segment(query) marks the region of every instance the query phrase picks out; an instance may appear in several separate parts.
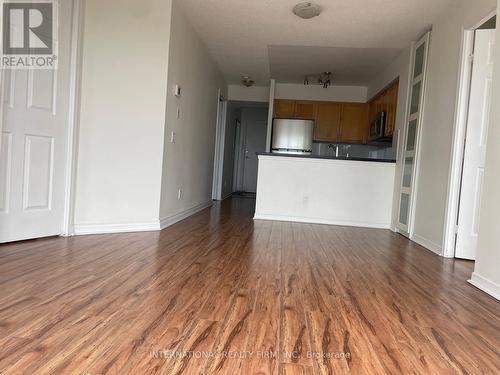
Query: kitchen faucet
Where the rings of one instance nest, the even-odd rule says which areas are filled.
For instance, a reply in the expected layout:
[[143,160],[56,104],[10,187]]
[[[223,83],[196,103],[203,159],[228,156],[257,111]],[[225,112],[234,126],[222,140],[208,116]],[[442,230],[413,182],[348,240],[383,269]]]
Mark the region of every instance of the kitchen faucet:
[[[335,157],[339,157],[339,148],[338,144],[336,145],[335,146]],[[328,147],[329,148],[333,148],[334,146],[333,144],[329,144]]]

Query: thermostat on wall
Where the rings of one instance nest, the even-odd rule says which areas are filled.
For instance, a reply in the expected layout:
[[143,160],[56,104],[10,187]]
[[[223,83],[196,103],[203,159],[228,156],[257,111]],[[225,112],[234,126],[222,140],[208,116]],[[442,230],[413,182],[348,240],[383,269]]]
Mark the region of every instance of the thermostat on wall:
[[181,86],[177,84],[176,84],[174,88],[174,94],[176,97],[180,97],[181,95]]

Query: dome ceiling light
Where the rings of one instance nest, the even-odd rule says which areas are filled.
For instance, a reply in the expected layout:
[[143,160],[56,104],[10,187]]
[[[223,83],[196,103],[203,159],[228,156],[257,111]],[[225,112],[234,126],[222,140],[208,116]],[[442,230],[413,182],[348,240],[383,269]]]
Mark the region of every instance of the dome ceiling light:
[[293,13],[299,17],[305,19],[310,19],[320,15],[321,11],[322,10],[320,6],[314,3],[310,2],[302,2],[298,4],[293,8]]

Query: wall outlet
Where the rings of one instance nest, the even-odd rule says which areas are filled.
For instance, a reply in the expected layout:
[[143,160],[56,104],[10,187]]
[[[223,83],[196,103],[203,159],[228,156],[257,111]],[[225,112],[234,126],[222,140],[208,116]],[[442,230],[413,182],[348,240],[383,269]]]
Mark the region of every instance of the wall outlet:
[[179,201],[182,197],[182,189],[179,188],[178,191],[178,199]]
[[175,132],[173,131],[171,132],[170,141],[171,143],[175,143]]

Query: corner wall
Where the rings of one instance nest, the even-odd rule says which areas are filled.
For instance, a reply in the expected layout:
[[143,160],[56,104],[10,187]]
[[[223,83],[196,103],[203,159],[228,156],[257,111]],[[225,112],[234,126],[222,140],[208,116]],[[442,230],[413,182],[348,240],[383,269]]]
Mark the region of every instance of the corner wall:
[[[227,84],[210,57],[205,46],[187,19],[178,0],[173,0],[172,17],[166,106],[165,139],[161,185],[161,193],[160,216],[162,228],[194,212],[211,204],[212,182],[214,159],[218,96],[218,88],[227,98]],[[182,95],[179,99],[173,95],[174,84],[179,84],[182,88]],[[171,132],[175,132],[175,143],[170,143]],[[177,120],[177,108],[180,112],[180,118]],[[181,196],[178,200],[178,190],[181,189]]]
[[[477,253],[474,272],[470,282],[500,300],[500,243],[498,235],[500,226],[500,175],[498,172],[498,165],[500,165],[500,107],[493,104],[491,108],[486,157],[485,173],[483,189]],[[496,48],[495,54],[493,83],[492,102],[497,104],[500,100],[500,48]],[[500,28],[497,28],[496,33],[497,46],[500,39]],[[500,0],[498,4],[500,9]]]
[[167,78],[171,5],[171,0],[146,0],[139,2],[132,0],[86,0],[83,41],[79,143],[75,205],[75,229],[77,233],[133,230],[134,228],[151,229],[158,226],[158,210],[160,198],[165,109],[165,94]]
[[449,181],[449,175],[459,75],[460,55],[463,29],[470,29],[495,9],[496,5],[496,0],[461,0],[447,9],[434,23],[431,37],[428,66],[426,94],[424,100],[424,113],[421,130],[420,163],[416,195],[416,206],[414,228],[414,235],[442,253]]

